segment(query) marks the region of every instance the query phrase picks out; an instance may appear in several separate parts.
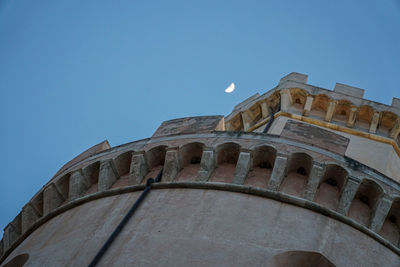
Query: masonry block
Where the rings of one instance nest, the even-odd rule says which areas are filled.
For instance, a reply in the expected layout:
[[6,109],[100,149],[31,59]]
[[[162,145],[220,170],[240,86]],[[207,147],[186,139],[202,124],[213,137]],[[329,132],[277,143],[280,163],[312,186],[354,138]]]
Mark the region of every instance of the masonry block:
[[290,93],[289,90],[288,90],[285,89],[280,91],[281,99],[281,110],[284,112],[288,112],[290,106],[292,102],[292,98]]
[[216,166],[215,161],[215,155],[213,150],[207,150],[205,149],[202,154],[202,156],[200,164],[200,168],[198,172],[197,181],[208,181],[209,178],[214,170]]
[[311,171],[307,185],[304,195],[304,198],[310,200],[311,202],[314,198],[321,180],[324,172],[324,168],[323,168],[318,164],[314,164],[312,167]]
[[98,180],[98,190],[100,191],[104,191],[110,188],[115,182],[119,177],[118,172],[112,160],[105,160],[100,163],[99,177]]
[[370,227],[371,230],[378,233],[381,229],[388,214],[392,204],[392,201],[388,196],[381,198],[377,206],[374,211],[371,222]]
[[14,220],[5,227],[3,235],[3,248],[4,252],[9,249],[9,248],[18,238],[22,233],[21,228],[21,213],[14,218]]
[[363,97],[365,90],[360,88],[355,87],[339,83],[336,83],[335,88],[334,86],[334,91],[338,93],[347,95],[359,98],[363,98]]
[[31,203],[27,203],[23,208],[22,210],[21,217],[21,232],[24,233],[42,216],[40,214],[36,209]]
[[166,136],[169,135],[178,134],[201,133],[205,133],[215,131],[221,131],[225,130],[224,116],[219,115],[215,116],[206,116],[192,117],[182,118],[166,121],[161,124],[152,137]]
[[131,161],[129,178],[130,184],[139,184],[141,183],[148,172],[148,168],[144,154],[144,152],[140,152],[138,153],[133,153]]
[[237,184],[241,185],[245,183],[244,182],[250,169],[251,163],[251,156],[249,152],[240,152],[236,167],[234,176],[233,180],[233,184]]
[[393,97],[392,102],[392,106],[400,109],[400,98]]
[[270,178],[268,184],[267,188],[271,190],[278,191],[282,183],[284,178],[285,178],[287,165],[288,160],[286,156],[277,156],[275,160],[274,167]]
[[81,169],[73,172],[71,174],[69,182],[69,200],[73,200],[77,198],[83,194],[89,187],[90,186],[90,182],[88,180],[83,174],[82,170]]
[[349,176],[342,192],[340,198],[337,211],[343,215],[347,215],[348,211],[355,196],[360,183],[360,182],[350,176]]
[[0,258],[4,253],[4,248],[3,244],[3,242],[4,244],[3,239],[1,239],[0,244]]
[[181,169],[181,163],[179,157],[178,150],[176,149],[172,149],[174,150],[168,150],[166,153],[164,167],[162,179],[162,181],[169,182],[173,181],[176,177]]
[[54,184],[50,184],[44,189],[43,194],[43,211],[44,215],[46,215],[61,205],[64,201],[65,200]]
[[289,74],[280,79],[279,85],[280,84],[286,81],[293,81],[306,84],[308,79],[308,75],[303,74],[295,72],[293,72]]

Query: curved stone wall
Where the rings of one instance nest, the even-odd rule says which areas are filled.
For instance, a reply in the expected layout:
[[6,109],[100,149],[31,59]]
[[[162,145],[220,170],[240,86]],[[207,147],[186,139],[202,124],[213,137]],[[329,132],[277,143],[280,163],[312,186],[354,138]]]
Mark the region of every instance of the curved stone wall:
[[[312,259],[311,253],[319,256],[316,266],[368,266],[398,266],[399,257],[388,248],[362,232],[333,218],[311,210],[273,199],[235,192],[207,189],[173,188],[163,188],[155,187],[101,260],[99,266],[265,266],[299,266],[301,259],[296,254],[306,255],[306,266],[310,266]],[[92,200],[70,209],[43,224],[29,236],[10,254],[9,258],[29,252],[29,258],[25,266],[87,266],[91,260],[138,196],[140,192],[131,192]],[[294,259],[297,265],[287,265]],[[321,257],[326,259],[325,263],[319,261]]]
[[[24,252],[20,249],[32,236],[42,232],[42,225],[52,224],[73,210],[94,205],[93,209],[97,209],[95,204],[88,204],[93,200],[104,197],[143,189],[146,179],[154,176],[163,168],[162,184],[154,185],[155,189],[185,187],[185,188],[212,189],[239,192],[263,197],[267,204],[271,199],[294,206],[306,213],[314,214],[321,220],[328,220],[353,230],[370,246],[385,250],[394,259],[398,259],[400,252],[399,246],[400,220],[399,214],[400,192],[400,185],[391,179],[341,155],[318,147],[271,135],[252,133],[230,132],[215,132],[213,133],[179,135],[153,138],[131,143],[110,149],[92,156],[72,166],[54,178],[24,206],[20,214],[6,227],[2,241],[3,249],[2,262],[14,251]],[[343,242],[347,237],[339,231],[338,234]],[[71,231],[75,231],[73,225],[69,225]],[[298,224],[291,221],[292,228]],[[233,208],[227,204],[226,209]],[[310,219],[303,221],[310,223]]]

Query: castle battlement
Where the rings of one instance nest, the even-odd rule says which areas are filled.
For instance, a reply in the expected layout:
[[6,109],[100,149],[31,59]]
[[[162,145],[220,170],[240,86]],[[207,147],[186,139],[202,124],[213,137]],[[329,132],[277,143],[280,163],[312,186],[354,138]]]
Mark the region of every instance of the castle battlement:
[[[275,88],[262,95],[255,95],[236,106],[229,116],[207,116],[177,119],[163,122],[152,137],[111,148],[105,141],[86,151],[64,166],[22,209],[16,218],[6,226],[0,245],[1,262],[6,262],[22,253],[29,253],[36,263],[46,263],[51,256],[63,263],[67,258],[71,264],[86,265],[104,238],[104,232],[109,233],[126,210],[125,203],[131,203],[145,187],[147,179],[155,176],[163,169],[161,182],[153,185],[153,199],[143,206],[143,212],[128,229],[111,254],[121,260],[128,250],[137,256],[172,240],[169,249],[187,247],[182,253],[187,253],[190,247],[202,254],[209,245],[208,239],[222,245],[229,241],[231,251],[250,239],[246,255],[257,263],[261,263],[255,255],[267,255],[265,260],[277,261],[278,257],[289,257],[286,249],[295,247],[297,251],[312,251],[331,264],[339,266],[353,266],[362,261],[366,266],[365,257],[372,258],[371,265],[397,266],[400,255],[400,170],[399,146],[400,112],[399,99],[394,98],[392,107],[362,98],[365,90],[337,83],[333,91],[308,85],[306,74],[292,73],[282,78]],[[142,244],[132,252],[131,240]],[[151,227],[152,234],[141,235],[145,227]],[[321,245],[321,235],[329,247]],[[226,253],[218,248],[214,253]],[[117,259],[111,258],[107,263],[113,263]],[[55,247],[64,249],[61,253]],[[81,252],[83,245],[86,253]]]

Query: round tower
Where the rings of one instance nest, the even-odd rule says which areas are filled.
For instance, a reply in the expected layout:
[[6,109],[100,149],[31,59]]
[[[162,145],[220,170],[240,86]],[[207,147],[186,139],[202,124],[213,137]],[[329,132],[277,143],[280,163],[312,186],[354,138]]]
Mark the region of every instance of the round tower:
[[256,94],[236,106],[228,116],[206,116],[177,119],[163,122],[150,138],[112,147],[105,141],[87,150],[63,166],[6,227],[0,244],[1,266],[261,266],[400,266],[400,99],[394,98],[391,107],[362,98],[365,90],[337,83],[332,91],[307,84],[307,74],[291,73],[281,79],[277,86],[262,95]]

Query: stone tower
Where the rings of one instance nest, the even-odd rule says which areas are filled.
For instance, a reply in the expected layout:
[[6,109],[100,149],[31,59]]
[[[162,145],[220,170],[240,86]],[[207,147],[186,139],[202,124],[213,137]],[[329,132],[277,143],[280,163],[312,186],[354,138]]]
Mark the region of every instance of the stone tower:
[[[257,94],[238,104],[228,116],[209,116],[177,119],[164,122],[150,138],[110,148],[107,140],[87,150],[66,164],[22,209],[16,218],[6,226],[0,245],[1,266],[88,266],[145,189],[147,196],[102,255],[97,266],[360,266],[400,266],[400,99],[394,98],[391,107],[362,98],[365,90],[338,83],[332,91],[307,84],[307,74],[291,73],[281,79],[276,87],[262,95]],[[155,178],[159,173],[161,180],[150,185],[149,177]]]

